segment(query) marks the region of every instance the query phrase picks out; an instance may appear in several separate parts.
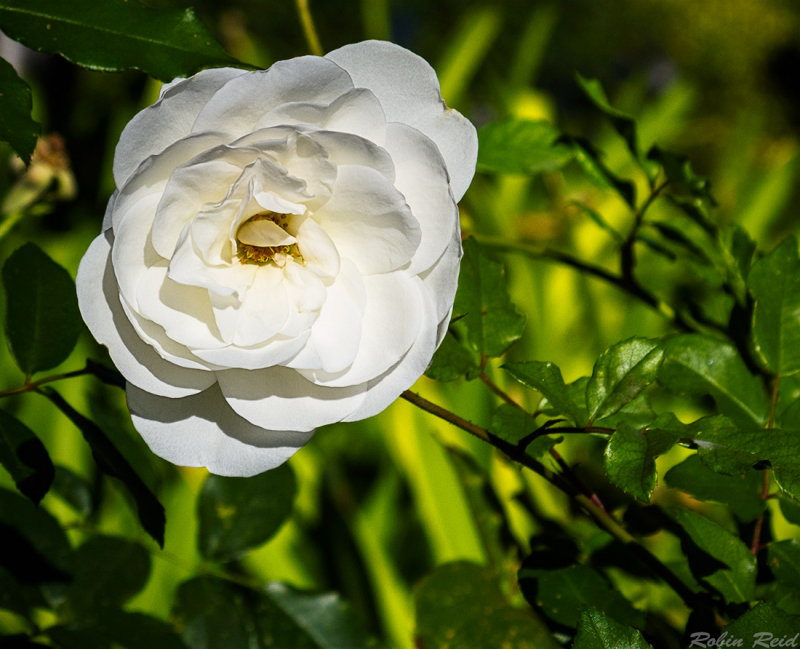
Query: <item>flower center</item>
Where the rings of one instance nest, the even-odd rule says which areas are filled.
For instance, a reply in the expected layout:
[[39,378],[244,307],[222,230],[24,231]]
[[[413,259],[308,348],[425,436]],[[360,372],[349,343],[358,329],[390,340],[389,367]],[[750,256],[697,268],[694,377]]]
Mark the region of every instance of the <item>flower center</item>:
[[241,225],[236,233],[237,245],[237,256],[241,262],[261,265],[272,263],[282,267],[291,258],[303,263],[304,261],[297,244],[297,239],[287,231],[290,215],[266,211],[253,216]]

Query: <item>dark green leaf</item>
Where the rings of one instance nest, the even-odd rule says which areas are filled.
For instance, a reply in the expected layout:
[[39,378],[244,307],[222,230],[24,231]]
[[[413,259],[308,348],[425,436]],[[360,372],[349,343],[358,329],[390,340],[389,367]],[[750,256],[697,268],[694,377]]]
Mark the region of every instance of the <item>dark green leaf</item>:
[[637,629],[620,624],[593,607],[581,612],[577,633],[572,649],[648,649],[650,646]]
[[462,260],[454,311],[465,314],[461,320],[466,326],[470,343],[478,353],[491,357],[501,356],[510,345],[521,337],[525,322],[524,316],[520,314],[510,301],[506,285],[505,271],[502,264],[485,255],[476,241],[468,238],[464,243],[464,256]]
[[586,423],[587,415],[581,404],[576,402],[563,380],[560,370],[555,364],[548,362],[532,361],[530,362],[507,363],[502,367],[521,383],[541,393],[557,414],[569,417],[575,425],[579,426]]
[[754,348],[767,367],[775,374],[786,375],[800,371],[800,261],[798,257],[798,243],[796,237],[790,237],[752,267],[747,280],[748,286],[755,300],[753,315],[752,337]]
[[708,583],[722,595],[727,602],[734,603],[748,602],[754,598],[756,570],[756,559],[747,546],[737,537],[706,517],[691,511],[682,509],[673,511],[674,517],[695,544],[702,550],[726,566],[715,570],[712,574],[702,576],[702,580]]
[[768,550],[768,562],[771,569],[778,581],[786,583],[788,585],[796,587],[800,584],[800,542],[796,539],[788,540],[770,543]]
[[479,151],[477,165],[478,170],[497,173],[532,174],[556,170],[565,165],[572,158],[569,148],[555,143],[559,136],[558,130],[546,121],[532,121],[513,118],[505,121],[487,124],[479,130]]
[[673,392],[698,396],[709,395],[713,397],[721,413],[743,426],[760,427],[766,424],[769,407],[769,400],[763,385],[758,378],[750,373],[735,348],[731,345],[701,334],[683,334],[664,341],[664,360],[658,376],[660,382]]
[[699,455],[693,455],[671,468],[664,476],[664,480],[669,487],[679,489],[702,501],[711,501],[726,504],[739,519],[746,522],[754,520],[764,511],[765,502],[760,495],[762,481],[760,473],[750,469],[733,476],[721,474],[713,471],[701,460]]
[[785,497],[781,497],[779,501],[779,505],[781,512],[787,521],[795,525],[800,526],[800,504],[793,500],[791,500]]
[[624,140],[633,158],[642,168],[650,179],[655,175],[651,165],[646,165],[647,161],[642,159],[637,140],[636,125],[634,118],[628,114],[611,106],[599,81],[595,79],[586,79],[577,73],[576,77],[578,83],[586,95],[596,107],[600,109],[607,117],[616,131]]
[[0,57],[0,114],[4,115],[0,123],[0,140],[7,141],[21,158],[27,163],[34,150],[40,129],[38,124],[31,118],[32,103],[30,87],[19,77],[11,64]]
[[681,253],[688,253],[692,260],[701,264],[712,264],[712,261],[702,246],[697,243],[692,237],[692,233],[685,228],[686,223],[681,223],[673,224],[668,222],[656,221],[648,221],[646,225],[656,230],[661,237],[667,242],[671,244],[671,248]]
[[537,600],[543,612],[550,618],[557,622],[574,628],[578,625],[581,608],[594,607],[620,623],[641,628],[644,622],[644,614],[636,609],[614,588],[606,580],[600,573],[587,566],[577,564],[568,567],[548,572],[539,579]]
[[144,529],[162,548],[164,540],[165,516],[163,507],[138,474],[113,444],[105,433],[92,421],[83,416],[73,408],[54,390],[44,387],[40,392],[53,402],[81,432],[91,449],[93,457],[99,469],[104,473],[119,480],[131,495],[136,503],[138,517]]
[[54,477],[54,468],[47,450],[35,434],[25,425],[4,411],[0,410],[0,463],[10,474],[20,492],[37,504],[50,488]]
[[8,570],[19,583],[36,583],[44,581],[62,581],[68,578],[71,565],[71,546],[60,524],[45,510],[33,504],[30,500],[16,493],[0,488],[0,536],[3,540],[4,549],[0,556],[0,564]]
[[722,429],[702,430],[692,437],[698,446],[698,455],[705,464],[715,471],[730,475],[738,475],[752,468],[771,468],[778,483],[784,490],[796,499],[800,500],[800,433],[796,431],[787,431],[779,429],[761,430]]
[[601,228],[610,234],[614,240],[621,243],[623,239],[622,235],[608,223],[604,217],[599,212],[583,202],[576,200],[572,200],[568,202],[575,206]]
[[622,424],[610,438],[605,450],[605,470],[611,482],[636,498],[648,502],[656,481],[655,457],[665,452],[677,442],[679,437],[677,433],[656,428],[640,430]]
[[74,63],[96,70],[115,71],[126,69],[138,69],[164,81],[192,74],[205,67],[235,65],[236,60],[227,55],[196,17],[191,9],[151,9],[134,0],[105,0],[99,3],[92,0],[0,0],[0,27],[9,36],[34,49],[60,54]]
[[573,156],[589,179],[601,188],[609,187],[614,189],[632,210],[636,210],[636,189],[634,183],[629,180],[617,177],[601,160],[601,153],[586,139],[569,136],[562,136],[558,142],[569,146],[572,150]]
[[90,515],[94,511],[96,504],[96,499],[93,493],[91,485],[82,478],[70,470],[62,466],[55,466],[55,475],[52,487],[54,493],[57,495],[75,511],[85,517]]
[[73,562],[73,579],[66,590],[69,609],[74,617],[81,620],[99,620],[107,614],[108,610],[118,608],[145,586],[150,574],[150,555],[141,545],[122,538],[98,535],[90,538],[75,551]]
[[590,422],[610,416],[632,401],[655,380],[663,358],[664,352],[656,341],[640,338],[632,338],[615,345],[604,352],[597,361],[586,389],[586,398]]
[[[283,613],[297,628],[296,635],[303,638],[307,637],[314,647],[322,649],[365,649],[378,647],[377,642],[364,632],[348,606],[337,593],[317,594],[301,593],[279,583],[272,583],[267,587],[266,592],[273,605]],[[262,637],[269,631],[269,624],[263,624]],[[281,639],[285,646],[299,647],[294,643],[286,643],[286,637]]]
[[12,254],[5,262],[2,273],[7,302],[6,321],[6,331],[11,349],[20,368],[28,376],[38,371],[51,368],[64,361],[73,349],[82,325],[78,309],[74,282],[67,272],[34,244],[27,243]]
[[441,566],[422,580],[415,590],[415,602],[417,614],[417,644],[432,649],[470,649],[508,646],[517,649],[554,649],[558,647],[544,624],[530,613],[511,607],[507,602],[493,578],[490,570],[469,563],[452,563]]
[[451,335],[446,335],[436,352],[430,365],[424,374],[430,378],[442,381],[449,381],[464,377],[468,380],[476,378],[480,373],[480,369],[470,352]]
[[80,622],[64,626],[50,627],[46,633],[54,639],[60,649],[189,649],[171,625],[157,618],[141,613],[127,612],[119,610],[105,610],[102,615],[88,623]]
[[753,608],[726,627],[729,637],[743,640],[743,646],[756,647],[789,647],[788,641],[795,637],[800,627],[800,617],[788,615],[771,604],[764,602],[760,602]]
[[199,523],[198,544],[201,554],[207,558],[220,561],[232,560],[249,550],[264,543],[276,533],[291,513],[296,489],[294,474],[289,466],[285,464],[275,469],[249,478],[233,478],[211,475],[206,479],[198,499],[198,519]]
[[[680,192],[696,198],[707,200],[711,205],[716,204],[710,192],[710,184],[707,179],[695,174],[687,157],[683,155],[670,152],[653,145],[647,154],[647,158],[655,162],[661,166],[670,184],[672,192]],[[701,219],[700,225],[705,229],[708,224],[707,219]],[[702,210],[702,202],[695,207]]]

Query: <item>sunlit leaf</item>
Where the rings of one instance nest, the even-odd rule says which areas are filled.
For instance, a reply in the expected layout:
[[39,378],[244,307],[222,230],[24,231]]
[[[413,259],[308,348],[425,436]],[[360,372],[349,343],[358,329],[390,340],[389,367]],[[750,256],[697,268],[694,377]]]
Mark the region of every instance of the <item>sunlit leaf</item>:
[[99,426],[78,412],[55,391],[44,387],[41,392],[56,405],[81,432],[91,449],[93,457],[99,469],[104,473],[119,480],[133,498],[137,508],[137,513],[142,526],[159,545],[163,547],[166,518],[163,507],[138,474]]
[[645,641],[640,631],[632,627],[620,624],[594,607],[581,611],[576,637],[572,649],[647,649],[651,646]]
[[508,347],[521,337],[525,324],[525,318],[510,301],[506,285],[505,269],[502,264],[492,259],[483,253],[478,243],[472,239],[467,239],[464,243],[464,256],[462,260],[457,293],[455,300],[454,312],[466,314],[461,320],[467,328],[469,341],[478,353],[491,357],[501,356]]
[[644,614],[636,609],[597,571],[587,566],[576,564],[568,567],[547,572],[538,580],[537,603],[548,617],[557,622],[574,628],[578,625],[581,609],[587,607],[595,607],[618,622],[638,627],[643,626]]
[[640,338],[632,338],[615,345],[607,350],[598,358],[586,389],[586,396],[590,422],[610,416],[632,401],[655,380],[664,355],[663,351],[657,341]]
[[13,253],[5,262],[2,272],[7,304],[5,328],[9,344],[19,367],[27,375],[53,367],[64,361],[73,349],[82,326],[78,308],[74,281],[64,269],[53,261],[35,244],[27,243]]
[[497,173],[534,174],[558,169],[566,164],[573,156],[569,148],[556,142],[560,132],[547,121],[532,121],[513,118],[508,120],[485,125],[478,131],[479,139],[478,170]]
[[415,589],[415,602],[417,614],[416,638],[418,644],[427,647],[447,647],[451,649],[473,649],[477,647],[495,647],[512,646],[516,649],[556,649],[557,645],[544,624],[530,613],[508,605],[490,571],[477,565],[466,563],[452,563],[441,566],[422,580]]
[[702,501],[718,502],[729,505],[733,513],[742,521],[752,521],[764,511],[765,502],[760,495],[762,480],[760,472],[748,469],[735,476],[721,474],[713,471],[701,460],[699,455],[693,455],[673,467],[664,475],[664,480],[669,487],[679,489]]
[[683,334],[664,341],[664,360],[658,375],[658,380],[669,389],[677,393],[699,396],[709,395],[713,397],[721,413],[743,426],[760,427],[766,424],[769,407],[769,401],[764,387],[758,378],[751,374],[735,348],[731,345],[710,337],[698,334]]
[[611,482],[639,500],[648,502],[656,482],[656,473],[655,458],[668,450],[678,441],[679,435],[675,432],[658,428],[639,430],[627,425],[621,425],[611,436],[604,452],[606,472]]
[[205,67],[232,65],[237,64],[210,35],[191,9],[156,9],[147,7],[136,0],[105,0],[99,3],[92,0],[0,0],[0,28],[10,37],[34,49],[61,54],[72,62],[92,69],[110,71],[138,69],[164,81],[192,74]]
[[489,430],[498,437],[514,445],[518,444],[520,440],[535,430],[537,426],[532,416],[520,408],[504,403],[499,406],[492,414]]
[[47,492],[54,480],[54,468],[47,450],[37,436],[24,424],[4,411],[0,409],[0,463],[10,474],[20,492],[37,504]]
[[572,394],[564,382],[559,368],[551,362],[532,361],[526,362],[505,363],[502,367],[521,383],[541,393],[547,400],[550,406],[557,414],[567,416],[577,425],[582,425],[586,423],[587,415],[582,405],[583,399],[583,393],[579,403],[575,401]]
[[790,237],[754,265],[747,278],[747,284],[755,300],[753,315],[752,336],[754,347],[761,359],[772,372],[784,376],[800,371],[800,260],[798,256],[798,243],[796,237]]
[[748,602],[754,598],[756,570],[756,559],[747,546],[737,537],[706,517],[692,511],[679,509],[673,512],[674,517],[695,544],[702,550],[725,566],[705,575],[695,575],[710,585],[720,593],[727,602],[736,603]]
[[209,475],[198,498],[198,519],[199,523],[198,544],[201,553],[207,558],[220,561],[230,560],[265,542],[275,534],[291,513],[296,489],[294,474],[289,466],[285,464],[275,469],[249,478],[233,478]]
[[31,118],[32,102],[30,88],[18,75],[10,63],[0,57],[0,113],[4,117],[0,122],[0,140],[8,142],[20,157],[27,163],[32,155],[40,129],[38,124]]

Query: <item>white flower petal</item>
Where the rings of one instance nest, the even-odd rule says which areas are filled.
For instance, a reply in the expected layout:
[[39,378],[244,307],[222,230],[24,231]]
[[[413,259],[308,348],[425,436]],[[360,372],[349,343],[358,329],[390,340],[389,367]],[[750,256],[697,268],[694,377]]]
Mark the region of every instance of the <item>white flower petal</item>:
[[218,372],[217,376],[222,393],[229,404],[238,414],[254,424],[267,428],[288,428],[293,430],[310,431],[322,425],[337,422],[347,417],[360,406],[364,398],[364,384],[345,388],[331,388],[314,385],[292,369],[283,367],[270,367],[251,371],[234,369]]
[[128,381],[146,391],[166,397],[181,397],[194,394],[205,389],[216,382],[214,373],[204,370],[190,370],[165,361],[147,344],[137,334],[120,305],[118,288],[110,261],[111,240],[113,236],[109,231],[94,240],[81,261],[76,279],[78,300],[82,316],[96,340],[108,348],[112,361]]
[[252,72],[233,79],[211,98],[199,113],[193,127],[193,133],[217,129],[222,125],[229,134],[244,135],[256,129],[258,121],[263,114],[282,104],[290,102],[313,102],[329,103],[353,88],[352,81],[347,73],[327,59],[310,56],[305,56],[275,63],[268,70]]
[[326,55],[349,73],[355,86],[368,88],[378,97],[384,109],[387,120],[407,124],[421,131],[435,142],[445,160],[455,198],[460,201],[474,174],[477,157],[477,134],[472,124],[455,110],[447,108],[441,98],[439,83],[434,70],[423,58],[395,44],[379,41],[368,41],[344,46]]
[[236,237],[243,244],[259,247],[271,247],[288,246],[297,242],[296,238],[283,229],[273,221],[266,219],[252,219],[247,221],[237,230]]
[[339,274],[341,263],[339,253],[327,233],[311,218],[307,216],[293,218],[289,228],[296,233],[298,248],[308,268],[320,277],[332,278]]
[[[457,288],[462,249],[460,228],[457,224],[447,247],[435,264],[420,276],[433,299],[436,307],[436,320],[448,322],[452,311],[454,299]],[[436,346],[442,341],[440,337]]]
[[128,402],[134,425],[154,453],[175,464],[183,466],[206,467],[210,472],[225,476],[248,477],[276,467],[283,463],[311,438],[313,432],[276,431],[260,428],[241,418],[230,409],[216,385],[197,395],[179,399],[170,399],[153,395],[129,385],[127,392]]
[[159,99],[156,103],[140,112],[127,124],[121,135],[115,152],[113,172],[117,187],[122,187],[129,177],[145,159],[164,150],[168,146],[189,135],[197,115],[206,104],[212,95],[230,80],[245,73],[244,70],[229,68],[202,70],[191,78],[178,80],[163,90]]
[[371,168],[346,165],[339,167],[335,188],[330,200],[312,216],[333,241],[342,256],[353,261],[364,274],[388,272],[408,263],[418,247],[421,235],[419,226],[401,193],[391,185],[383,175]]

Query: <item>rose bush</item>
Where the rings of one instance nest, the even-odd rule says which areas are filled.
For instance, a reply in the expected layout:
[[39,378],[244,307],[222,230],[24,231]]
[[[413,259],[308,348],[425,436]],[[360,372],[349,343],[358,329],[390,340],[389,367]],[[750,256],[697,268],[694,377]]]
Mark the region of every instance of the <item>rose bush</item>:
[[307,441],[319,425],[366,418],[383,410],[423,373],[446,330],[453,303],[461,251],[457,205],[474,173],[478,139],[471,123],[443,104],[435,72],[424,60],[397,45],[373,41],[346,46],[323,57],[306,56],[277,63],[267,70],[212,69],[165,85],[158,101],[135,116],[122,132],[114,158],[115,191],[108,204],[102,229],[81,262],[77,279],[80,308],[87,325],[128,381],[127,395],[134,425],[155,453],[179,465],[203,466],[220,475],[251,475],[279,465]]

